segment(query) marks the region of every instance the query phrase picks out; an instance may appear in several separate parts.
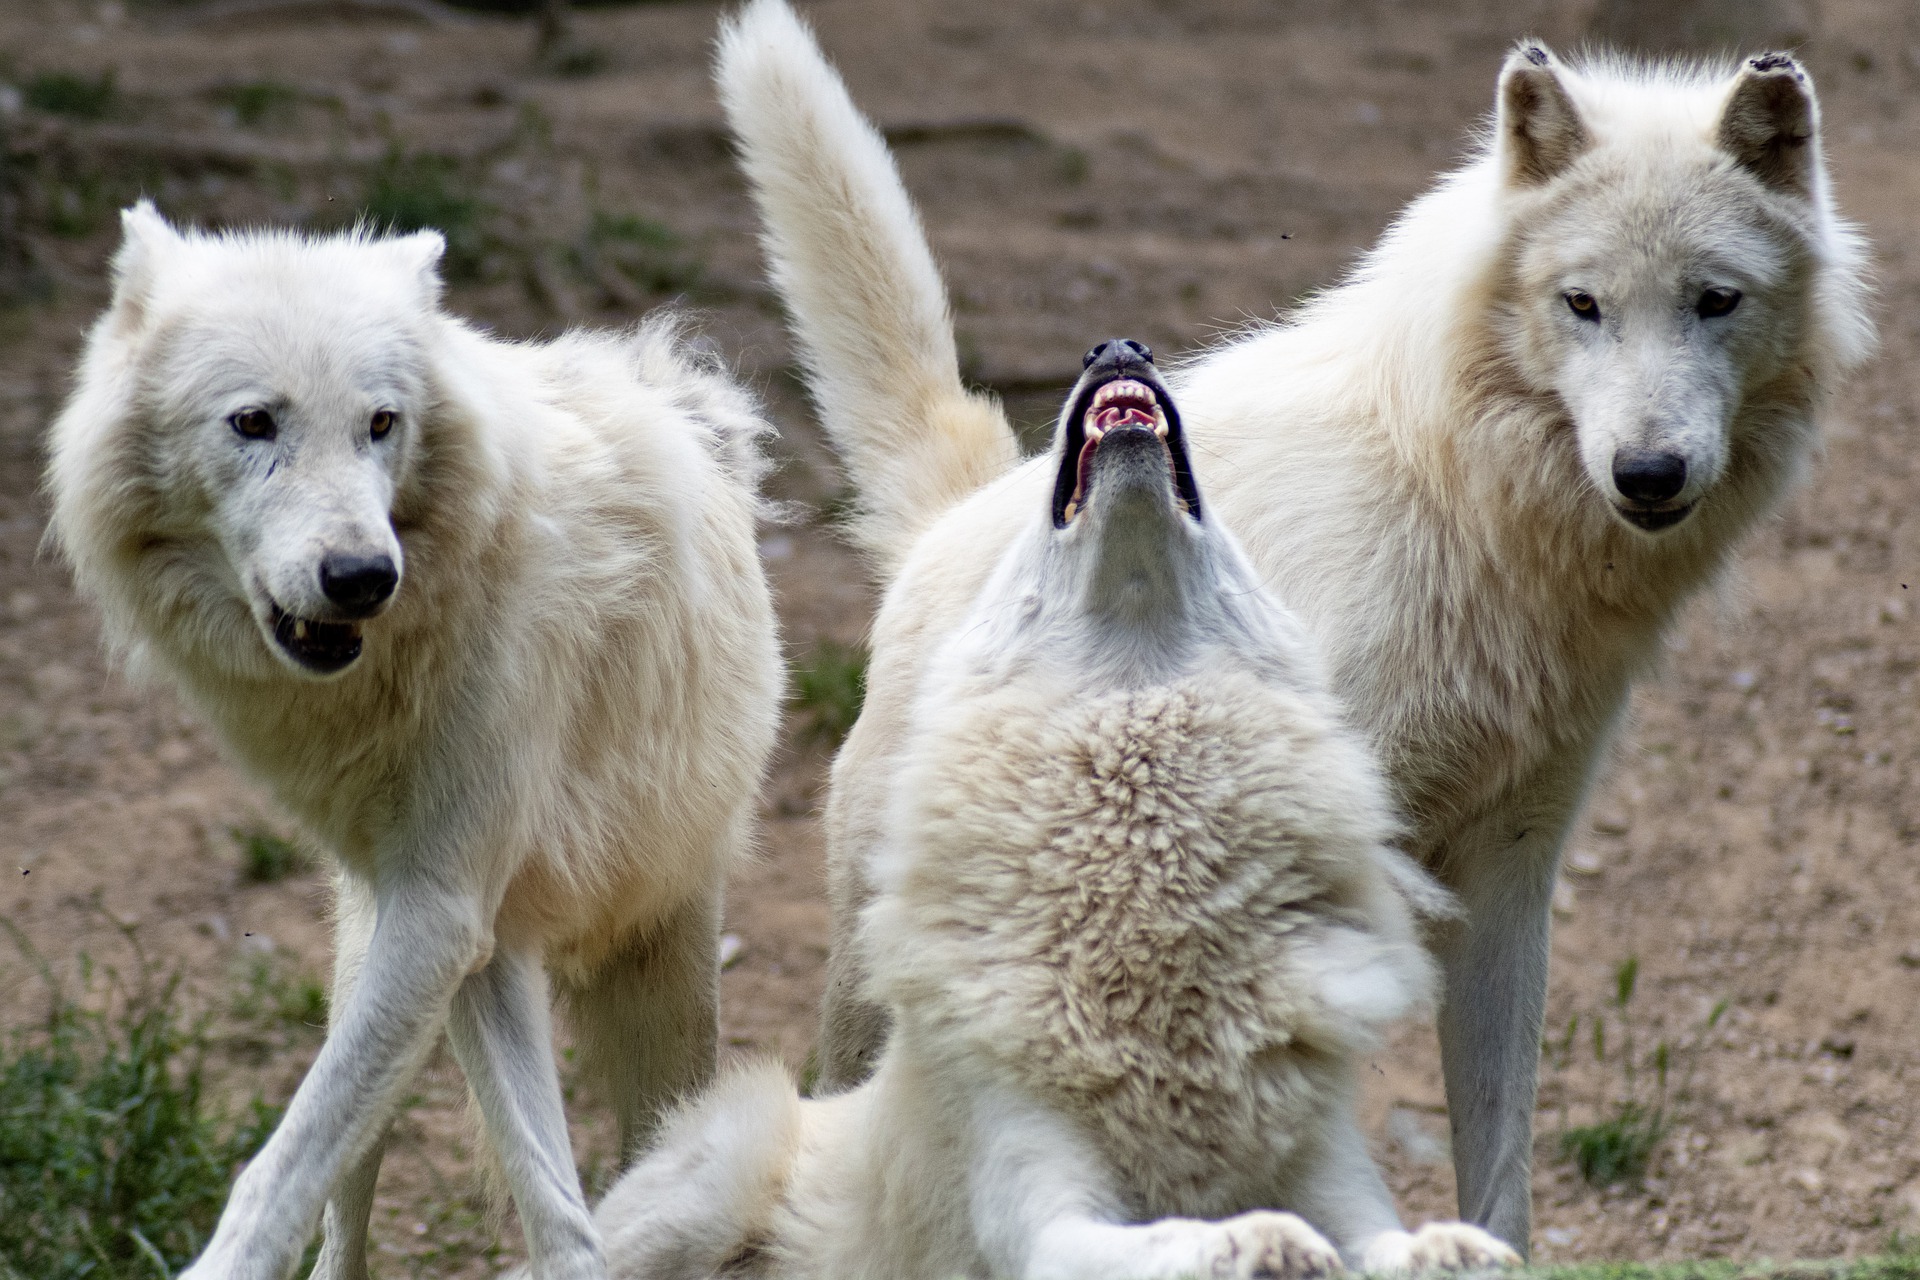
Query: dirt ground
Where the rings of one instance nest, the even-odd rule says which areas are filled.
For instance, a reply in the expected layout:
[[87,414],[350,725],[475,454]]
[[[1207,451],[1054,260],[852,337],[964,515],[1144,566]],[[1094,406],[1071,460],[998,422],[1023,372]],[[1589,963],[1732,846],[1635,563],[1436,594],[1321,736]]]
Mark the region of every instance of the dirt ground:
[[[436,18],[395,2],[181,5],[7,0],[0,16],[0,118],[16,155],[38,298],[0,314],[0,866],[14,881],[0,909],[55,961],[114,954],[117,919],[206,993],[326,974],[325,881],[316,871],[262,884],[244,880],[233,830],[291,830],[173,698],[115,675],[60,565],[42,554],[41,442],[87,322],[103,301],[114,206],[143,188],[184,219],[340,224],[378,175],[438,155],[468,235],[450,305],[508,334],[550,333],[570,322],[617,324],[680,291],[705,311],[707,336],[769,397],[782,428],[777,489],[799,516],[762,537],[791,653],[861,639],[871,603],[859,566],[816,519],[841,488],[798,394],[776,307],[759,280],[749,205],[728,163],[705,65],[718,7],[694,1],[587,10],[541,63],[531,20]],[[1920,636],[1920,474],[1909,439],[1920,407],[1920,13],[1903,0],[1834,0],[1807,14],[1836,191],[1876,246],[1884,352],[1832,406],[1824,458],[1785,512],[1753,538],[1727,588],[1686,615],[1575,841],[1556,913],[1550,1028],[1604,1012],[1614,1039],[1598,1063],[1587,1031],[1544,1066],[1535,1183],[1539,1258],[1858,1255],[1920,1228],[1920,875]],[[889,129],[950,277],[969,376],[1004,393],[1023,422],[1043,422],[1089,341],[1121,332],[1180,353],[1333,280],[1400,206],[1461,154],[1488,105],[1503,49],[1524,33],[1572,47],[1593,28],[1592,4],[1267,0],[822,0],[807,7],[862,103]],[[723,979],[723,1050],[807,1058],[827,941],[818,806],[826,751],[796,737],[767,789],[765,858],[734,883],[727,923],[744,948]],[[517,1256],[511,1227],[496,1245],[471,1192],[460,1080],[442,1054],[398,1129],[375,1222],[379,1274],[483,1275]],[[1643,1185],[1598,1192],[1561,1159],[1557,1134],[1622,1095],[1615,968],[1632,956],[1641,976],[1629,1011],[1642,1055],[1664,1040],[1688,1088]],[[1368,1124],[1408,1216],[1451,1213],[1444,1107],[1430,1028],[1406,1027],[1369,1073]],[[118,98],[101,120],[80,120],[20,103],[35,75],[111,70]],[[283,1100],[318,1044],[318,1031],[299,1026],[234,1070]],[[0,958],[0,1024],[33,1018],[45,993],[10,956]],[[576,1133],[590,1183],[607,1174],[607,1127],[581,1098]]]

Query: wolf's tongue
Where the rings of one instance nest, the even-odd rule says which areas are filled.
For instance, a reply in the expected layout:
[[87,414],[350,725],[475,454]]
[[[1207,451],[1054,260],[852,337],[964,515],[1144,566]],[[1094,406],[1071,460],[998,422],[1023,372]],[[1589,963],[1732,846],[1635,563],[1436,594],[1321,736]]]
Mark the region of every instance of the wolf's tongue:
[[1101,409],[1095,414],[1094,425],[1104,433],[1120,426],[1141,426],[1151,428],[1157,424],[1149,411],[1134,405],[1113,405]]

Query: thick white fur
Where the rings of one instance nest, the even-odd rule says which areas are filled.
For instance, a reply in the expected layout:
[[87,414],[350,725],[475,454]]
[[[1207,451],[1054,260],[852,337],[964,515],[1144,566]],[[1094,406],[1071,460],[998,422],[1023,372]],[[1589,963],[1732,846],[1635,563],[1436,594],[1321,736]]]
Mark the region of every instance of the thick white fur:
[[1096,457],[1088,506],[1063,530],[1050,519],[1050,490],[1023,471],[985,496],[1022,509],[1014,536],[955,625],[937,639],[883,819],[887,833],[859,938],[875,998],[892,1011],[894,1030],[874,1077],[838,1097],[803,1103],[778,1071],[744,1071],[680,1114],[596,1211],[614,1275],[629,1280],[739,1275],[887,1280],[1110,1280],[1319,1275],[1350,1261],[1372,1270],[1517,1261],[1485,1232],[1453,1222],[1405,1233],[1353,1122],[1354,1062],[1384,1024],[1425,998],[1432,976],[1413,913],[1442,896],[1395,850],[1388,793],[1367,750],[1340,722],[1310,639],[1267,595],[1231,538],[1176,506],[1163,447],[1108,439]]
[[[339,857],[338,954],[330,1035],[277,1130],[239,1179],[213,1238],[188,1276],[280,1280],[294,1267],[327,1202],[322,1277],[365,1277],[365,1232],[384,1129],[417,1064],[444,1027],[467,1076],[542,1277],[599,1277],[605,1269],[573,1166],[549,1035],[548,974],[576,1016],[584,1063],[617,1108],[623,1138],[642,1136],[659,1105],[712,1072],[716,926],[722,879],[748,845],[753,798],[775,729],[780,673],[770,600],[754,549],[761,417],[738,386],[689,357],[668,320],[622,335],[573,334],[543,345],[497,342],[445,313],[439,305],[439,238],[178,233],[144,204],[127,212],[113,303],[92,331],[71,401],[51,432],[52,531],[118,647],[207,716],[236,759]],[[317,561],[341,546],[392,552],[402,580],[350,666],[327,679],[305,671],[274,643],[272,607],[323,617]],[[245,406],[270,408],[279,424],[274,440],[242,439],[228,419]],[[368,423],[381,408],[397,415],[390,434],[373,440]]]
[[[1410,831],[1409,848],[1458,895],[1466,917],[1438,940],[1446,983],[1439,1021],[1462,1213],[1524,1249],[1529,1238],[1531,1131],[1553,881],[1562,844],[1628,696],[1683,602],[1715,578],[1743,534],[1781,499],[1813,448],[1822,400],[1871,350],[1862,241],[1832,209],[1811,84],[1791,60],[1770,56],[1729,71],[1598,62],[1575,70],[1524,44],[1503,67],[1494,122],[1483,154],[1409,206],[1349,279],[1280,324],[1260,326],[1190,364],[1174,381],[1197,465],[1210,473],[1212,500],[1270,586],[1300,613],[1326,652],[1335,687],[1380,754]],[[940,638],[964,613],[1027,509],[1007,496],[1046,468],[1033,461],[927,524],[906,561],[876,560],[887,581],[864,712],[835,764],[827,817],[836,934],[822,1032],[823,1081],[840,1088],[864,1076],[885,1033],[885,1013],[867,997],[852,928],[886,850],[882,803],[911,759],[912,717]],[[851,255],[917,238],[894,172],[882,172],[840,84],[781,0],[755,0],[723,43],[719,80],[775,252],[848,220],[890,220],[891,233],[846,245]],[[1667,450],[1686,460],[1688,517],[1656,535],[1626,523],[1609,463],[1623,446]],[[844,385],[890,405],[884,428],[842,450],[858,486],[869,482],[867,457],[933,432],[921,394],[889,401],[888,360],[839,363],[815,389],[830,420]],[[889,262],[855,256],[838,273],[773,265],[804,343],[809,315],[860,313],[863,281],[889,275]],[[883,350],[913,347],[888,307],[865,313],[867,342]],[[815,182],[762,182],[775,140],[820,150],[779,164]],[[1708,321],[1696,306],[1712,285],[1744,293],[1733,313]],[[984,442],[970,476],[1005,456],[1011,433]],[[1568,305],[1573,290],[1595,298],[1604,323],[1582,320]]]
[[[996,402],[963,390],[945,290],[921,229],[880,134],[858,114],[824,61],[793,58],[785,51],[809,38],[790,9],[766,7],[720,33],[720,64],[730,116],[742,136],[741,160],[754,186],[773,205],[817,208],[817,217],[767,220],[763,236],[775,283],[793,310],[793,331],[821,422],[856,483],[855,541],[884,574],[893,571],[916,533],[931,517],[1014,464],[1019,451]],[[812,194],[826,188],[845,193],[828,208],[821,207]]]

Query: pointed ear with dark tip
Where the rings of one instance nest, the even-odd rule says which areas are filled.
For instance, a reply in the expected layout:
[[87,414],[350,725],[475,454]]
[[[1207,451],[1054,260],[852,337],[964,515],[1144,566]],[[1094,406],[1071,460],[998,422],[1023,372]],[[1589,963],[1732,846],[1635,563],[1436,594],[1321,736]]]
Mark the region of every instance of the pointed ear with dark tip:
[[1810,80],[1789,54],[1775,53],[1749,59],[1736,77],[1718,126],[1717,144],[1769,187],[1805,195],[1812,194],[1817,153],[1818,108]]
[[1590,144],[1589,134],[1561,79],[1557,62],[1543,46],[1526,42],[1512,51],[1502,68],[1497,95],[1495,148],[1508,186],[1534,186],[1545,183],[1566,169]]
[[144,321],[161,259],[184,242],[184,238],[168,223],[149,200],[143,199],[121,212],[123,240],[112,261],[114,291],[110,309],[120,330],[131,331]]

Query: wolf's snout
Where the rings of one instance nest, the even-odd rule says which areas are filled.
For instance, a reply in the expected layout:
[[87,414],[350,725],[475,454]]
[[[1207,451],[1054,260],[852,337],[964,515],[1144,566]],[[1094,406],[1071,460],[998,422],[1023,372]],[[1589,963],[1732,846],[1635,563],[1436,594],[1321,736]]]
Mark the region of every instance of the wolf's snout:
[[400,576],[393,560],[385,554],[369,556],[335,553],[324,557],[319,570],[321,589],[327,599],[343,613],[351,617],[366,617],[376,611],[392,595]]
[[1621,496],[1633,501],[1648,504],[1657,504],[1671,501],[1685,489],[1687,478],[1687,462],[1681,455],[1667,451],[1636,448],[1622,448],[1615,452],[1612,464],[1612,479]]

